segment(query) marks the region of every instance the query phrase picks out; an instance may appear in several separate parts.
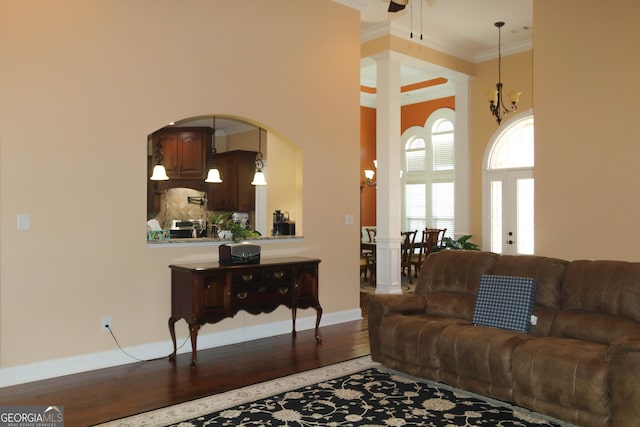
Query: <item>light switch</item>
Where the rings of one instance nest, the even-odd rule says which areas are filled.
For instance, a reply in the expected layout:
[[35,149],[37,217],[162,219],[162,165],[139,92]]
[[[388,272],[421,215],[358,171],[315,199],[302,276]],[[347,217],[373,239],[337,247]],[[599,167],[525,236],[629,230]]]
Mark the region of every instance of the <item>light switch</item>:
[[353,225],[353,214],[345,214],[345,225]]
[[18,214],[17,217],[17,230],[20,231],[29,231],[30,229],[30,215],[28,214]]

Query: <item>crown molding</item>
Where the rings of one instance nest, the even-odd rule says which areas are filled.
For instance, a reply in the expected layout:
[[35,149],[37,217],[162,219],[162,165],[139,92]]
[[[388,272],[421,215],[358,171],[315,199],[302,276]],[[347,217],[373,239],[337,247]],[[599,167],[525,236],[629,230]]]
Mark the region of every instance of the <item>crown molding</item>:
[[334,2],[341,4],[356,10],[361,11],[369,4],[371,0],[334,0]]

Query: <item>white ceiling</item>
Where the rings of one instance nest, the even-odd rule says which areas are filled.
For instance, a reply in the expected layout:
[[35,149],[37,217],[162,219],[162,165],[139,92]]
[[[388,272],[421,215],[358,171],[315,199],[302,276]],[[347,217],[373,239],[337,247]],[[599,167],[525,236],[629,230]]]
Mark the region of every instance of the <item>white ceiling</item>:
[[[506,23],[502,30],[502,56],[531,49],[533,28],[533,0],[409,0],[409,4],[401,12],[388,13],[389,0],[334,0],[340,3],[361,11],[361,38],[363,42],[390,34],[437,50],[473,63],[481,62],[498,56],[498,30],[493,24],[499,20]],[[401,69],[401,84],[406,85],[441,77],[455,80],[456,74],[442,68],[417,60],[406,57],[403,61]],[[441,87],[431,88],[403,94],[403,103],[411,103],[453,94],[453,83]],[[370,87],[376,87],[376,68],[375,61],[365,57],[361,62],[361,84]],[[375,98],[375,95],[363,95],[363,104],[368,104],[366,98]]]
[[[365,4],[361,11],[361,30],[364,37],[382,25],[391,25],[391,33],[471,62],[479,62],[496,55],[498,32],[494,24],[497,20],[505,22],[502,32],[503,53],[525,50],[531,46],[533,17],[533,0],[411,0],[403,11],[392,13],[386,12],[390,0],[357,0],[360,5]],[[342,0],[343,5],[352,0]]]

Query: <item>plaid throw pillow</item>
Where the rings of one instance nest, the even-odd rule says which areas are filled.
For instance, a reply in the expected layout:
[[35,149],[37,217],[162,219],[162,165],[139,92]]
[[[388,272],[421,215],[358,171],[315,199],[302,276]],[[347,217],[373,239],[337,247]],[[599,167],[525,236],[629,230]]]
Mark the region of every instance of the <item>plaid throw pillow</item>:
[[535,279],[530,278],[494,275],[482,275],[473,316],[473,323],[477,325],[488,326],[525,332],[529,332],[531,325],[531,316],[535,302],[537,283]]

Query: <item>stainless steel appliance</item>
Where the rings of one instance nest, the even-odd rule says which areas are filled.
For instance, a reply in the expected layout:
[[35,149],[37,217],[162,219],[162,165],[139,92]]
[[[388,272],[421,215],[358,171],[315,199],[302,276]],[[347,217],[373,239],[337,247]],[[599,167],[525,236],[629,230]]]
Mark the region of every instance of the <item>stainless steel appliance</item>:
[[276,210],[273,215],[273,227],[272,234],[273,236],[284,235],[295,235],[295,221],[289,220],[289,213],[287,212],[282,213],[280,210]]
[[189,219],[187,220],[172,220],[170,231],[170,238],[185,238],[206,237],[206,220],[200,219]]
[[237,224],[241,225],[243,229],[249,229],[251,228],[250,224],[249,213],[241,212],[235,212],[233,213],[232,214],[232,221]]

